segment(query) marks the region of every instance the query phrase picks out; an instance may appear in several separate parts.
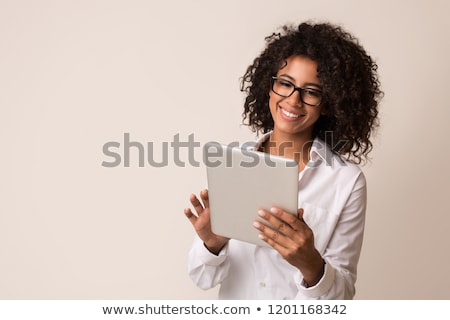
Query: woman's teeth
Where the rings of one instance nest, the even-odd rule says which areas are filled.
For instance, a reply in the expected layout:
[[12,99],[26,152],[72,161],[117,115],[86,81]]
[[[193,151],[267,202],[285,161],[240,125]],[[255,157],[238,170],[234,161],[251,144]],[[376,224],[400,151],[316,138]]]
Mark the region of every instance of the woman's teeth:
[[284,114],[289,117],[292,118],[297,118],[300,116],[297,114],[291,113],[283,109],[280,110],[284,113],[282,114]]

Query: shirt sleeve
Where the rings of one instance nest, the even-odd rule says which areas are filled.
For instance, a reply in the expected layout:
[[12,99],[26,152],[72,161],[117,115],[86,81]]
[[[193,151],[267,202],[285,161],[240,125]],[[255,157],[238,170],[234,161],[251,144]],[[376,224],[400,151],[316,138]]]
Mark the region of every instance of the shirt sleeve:
[[293,277],[298,289],[298,293],[295,299],[306,299],[327,300],[336,299],[341,300],[348,299],[352,299],[355,293],[356,272],[361,250],[363,238],[367,197],[366,188],[366,179],[361,171],[353,186],[352,192],[350,194],[340,215],[338,222],[322,258],[326,261],[324,274],[321,279],[315,286],[307,287],[304,284],[303,278],[300,271]]
[[218,255],[211,253],[204,245],[200,238],[196,235],[192,246],[188,255],[188,273],[193,282],[199,287],[204,290],[212,288],[219,284],[227,277],[230,265],[228,259],[228,244],[223,248]]

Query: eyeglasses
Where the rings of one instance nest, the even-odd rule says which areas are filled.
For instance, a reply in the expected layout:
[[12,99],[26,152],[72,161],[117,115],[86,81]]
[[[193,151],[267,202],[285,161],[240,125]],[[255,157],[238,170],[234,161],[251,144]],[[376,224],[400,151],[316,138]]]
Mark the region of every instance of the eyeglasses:
[[299,91],[301,101],[305,104],[311,106],[319,106],[322,101],[323,95],[321,91],[316,89],[305,87],[301,88],[296,86],[291,82],[283,78],[273,77],[271,78],[272,86],[271,84],[272,91],[278,95],[286,98],[292,95],[295,91]]

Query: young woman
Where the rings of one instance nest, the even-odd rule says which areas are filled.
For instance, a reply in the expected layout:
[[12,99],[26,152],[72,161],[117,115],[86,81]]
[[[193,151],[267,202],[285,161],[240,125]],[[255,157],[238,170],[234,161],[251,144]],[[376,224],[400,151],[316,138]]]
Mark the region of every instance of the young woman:
[[293,215],[278,208],[272,208],[268,211],[261,210],[256,213],[274,228],[269,228],[258,222],[254,222],[255,230],[271,247],[258,246],[220,236],[211,232],[207,189],[202,191],[199,199],[194,195],[189,196],[195,212],[188,208],[183,211],[198,235],[189,254],[189,275],[200,288],[208,289],[220,284],[219,299],[353,299],[357,269],[363,238],[366,204],[366,180],[358,166],[372,149],[371,135],[378,124],[377,107],[381,96],[376,65],[354,37],[340,27],[326,23],[319,24],[303,23],[297,27],[285,26],[282,31],[267,38],[266,48],[248,68],[243,78],[241,90],[247,94],[244,107],[243,118],[254,131],[263,133],[257,143],[257,149],[271,154],[294,158],[299,164],[299,204],[298,215]]

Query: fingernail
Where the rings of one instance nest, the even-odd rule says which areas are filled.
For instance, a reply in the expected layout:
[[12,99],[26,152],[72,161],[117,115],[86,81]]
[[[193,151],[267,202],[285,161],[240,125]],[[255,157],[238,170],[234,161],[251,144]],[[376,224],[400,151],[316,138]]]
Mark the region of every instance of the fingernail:
[[260,228],[261,224],[259,222],[255,221],[254,220],[253,225],[254,227],[258,229]]
[[262,217],[265,217],[266,215],[265,211],[261,210],[258,210],[257,214]]
[[270,208],[270,212],[274,214],[279,214],[280,212],[281,211],[277,208],[274,207]]

